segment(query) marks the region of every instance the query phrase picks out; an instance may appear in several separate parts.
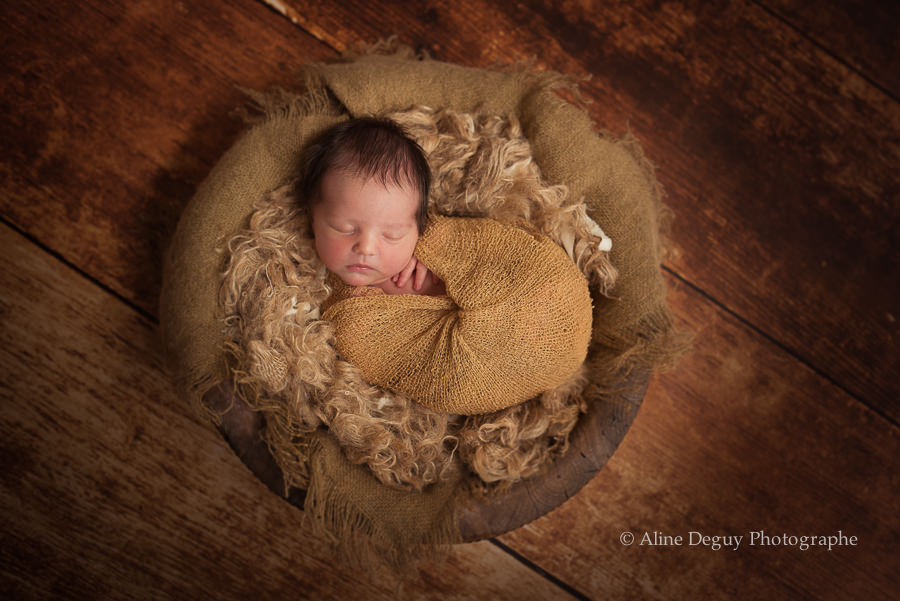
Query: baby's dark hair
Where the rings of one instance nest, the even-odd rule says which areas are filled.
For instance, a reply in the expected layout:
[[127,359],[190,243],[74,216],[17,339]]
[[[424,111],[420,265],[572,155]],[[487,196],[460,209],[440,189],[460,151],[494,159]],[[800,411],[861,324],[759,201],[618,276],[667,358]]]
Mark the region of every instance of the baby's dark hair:
[[425,230],[428,198],[431,180],[430,170],[422,148],[407,135],[401,126],[386,119],[366,117],[353,119],[336,124],[318,136],[306,151],[298,184],[298,192],[308,207],[318,202],[320,182],[325,173],[332,169],[343,169],[355,175],[376,178],[384,185],[392,184],[399,186],[410,184],[418,188],[420,200],[416,215],[419,234]]

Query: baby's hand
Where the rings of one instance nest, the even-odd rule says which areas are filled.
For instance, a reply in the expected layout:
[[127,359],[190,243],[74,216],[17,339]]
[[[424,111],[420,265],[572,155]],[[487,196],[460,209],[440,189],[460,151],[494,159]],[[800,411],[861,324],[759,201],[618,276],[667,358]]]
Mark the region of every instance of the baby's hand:
[[398,288],[403,288],[412,274],[413,278],[412,287],[414,291],[420,291],[427,277],[431,277],[432,283],[436,284],[440,281],[434,273],[430,272],[426,266],[414,257],[411,258],[407,265],[397,274],[391,278]]
[[422,263],[413,257],[404,269],[389,280],[377,286],[389,294],[416,294],[434,296],[440,296],[446,294],[446,289],[442,281]]

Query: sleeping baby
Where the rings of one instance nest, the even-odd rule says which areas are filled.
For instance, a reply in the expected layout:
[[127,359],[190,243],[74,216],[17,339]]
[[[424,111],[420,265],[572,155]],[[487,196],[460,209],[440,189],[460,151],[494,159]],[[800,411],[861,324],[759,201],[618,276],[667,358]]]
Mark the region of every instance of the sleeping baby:
[[430,173],[428,165],[420,148],[394,122],[370,118],[361,118],[340,123],[326,131],[307,152],[300,195],[309,205],[317,253],[327,268],[347,285],[376,287],[389,294],[442,294],[444,286],[412,255],[418,239],[425,230]]
[[466,415],[488,413],[522,402],[558,385],[575,373],[584,361],[591,333],[591,302],[587,281],[563,249],[525,224],[512,225],[482,218],[447,217],[427,214],[430,171],[422,149],[397,125],[384,119],[364,118],[343,121],[320,135],[306,153],[298,194],[308,206],[317,253],[329,272],[332,294],[323,305],[323,317],[334,324],[335,346],[342,357],[357,366],[368,382],[406,395],[434,410]]

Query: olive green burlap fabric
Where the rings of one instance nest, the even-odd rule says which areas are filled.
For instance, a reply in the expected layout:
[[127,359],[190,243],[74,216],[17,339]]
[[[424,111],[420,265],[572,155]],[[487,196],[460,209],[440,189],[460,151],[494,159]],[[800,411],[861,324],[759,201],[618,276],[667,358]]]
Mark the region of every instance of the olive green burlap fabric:
[[467,415],[490,413],[520,403],[562,384],[578,370],[584,361],[591,333],[591,299],[586,279],[562,248],[546,237],[488,219],[442,217],[433,218],[416,246],[415,256],[445,283],[447,296],[395,295],[361,295],[351,290],[324,311],[323,317],[334,324],[335,345],[341,356],[358,367],[367,382],[401,393],[436,411]]
[[[562,101],[552,88],[560,83],[560,77],[517,70],[478,70],[435,61],[372,55],[307,69],[307,93],[271,109],[264,120],[244,133],[213,169],[183,213],[166,258],[160,312],[166,351],[175,375],[186,397],[194,401],[227,375],[223,336],[223,315],[217,296],[225,258],[220,250],[244,225],[255,201],[293,178],[304,145],[324,128],[342,119],[429,104],[468,113],[482,112],[516,116],[532,146],[533,155],[546,181],[567,185],[573,198],[583,197],[590,215],[614,241],[610,258],[620,274],[611,299],[594,294],[593,332],[587,362],[592,374],[609,373],[628,366],[651,366],[670,354],[672,326],[664,301],[665,290],[659,269],[660,247],[658,234],[659,196],[653,175],[632,143],[597,134],[585,112]],[[341,540],[356,540],[356,534],[373,536],[378,547],[396,555],[419,544],[456,540],[452,524],[456,509],[468,499],[466,486],[452,482],[431,488],[423,494],[387,489],[362,467],[349,464],[336,444],[327,443],[327,433],[319,432],[310,443],[310,483],[307,497],[308,513]]]

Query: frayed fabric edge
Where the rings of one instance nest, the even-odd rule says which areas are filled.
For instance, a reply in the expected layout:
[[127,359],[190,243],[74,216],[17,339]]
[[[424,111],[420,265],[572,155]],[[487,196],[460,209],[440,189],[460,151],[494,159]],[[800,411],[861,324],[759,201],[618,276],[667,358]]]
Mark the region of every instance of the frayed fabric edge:
[[[378,526],[380,521],[372,518],[360,507],[350,502],[326,469],[314,469],[307,489],[303,510],[304,518],[314,533],[329,542],[338,558],[348,566],[370,571],[385,567],[396,573],[410,573],[422,559],[440,559],[448,553],[451,545],[463,542],[459,532],[458,517],[459,511],[453,509],[444,512],[440,522],[423,537],[414,537],[405,532],[399,532],[393,537],[383,528]],[[320,437],[313,435],[310,442],[310,461],[322,461],[320,454],[325,451]]]
[[[690,351],[693,341],[693,336],[690,332],[676,328],[673,315],[668,307],[664,306],[644,316],[637,322],[629,327],[612,334],[602,334],[593,338],[589,352],[591,368],[602,374],[602,380],[624,382],[635,370],[656,371],[667,371],[673,369],[680,358]],[[617,388],[616,392],[624,392]]]
[[235,110],[237,114],[248,126],[257,125],[276,118],[298,119],[309,115],[332,115],[337,116],[342,114],[342,108],[339,103],[324,86],[316,84],[314,78],[307,78],[306,92],[292,92],[280,87],[274,87],[265,92],[246,88],[239,88],[247,98],[246,102]]

